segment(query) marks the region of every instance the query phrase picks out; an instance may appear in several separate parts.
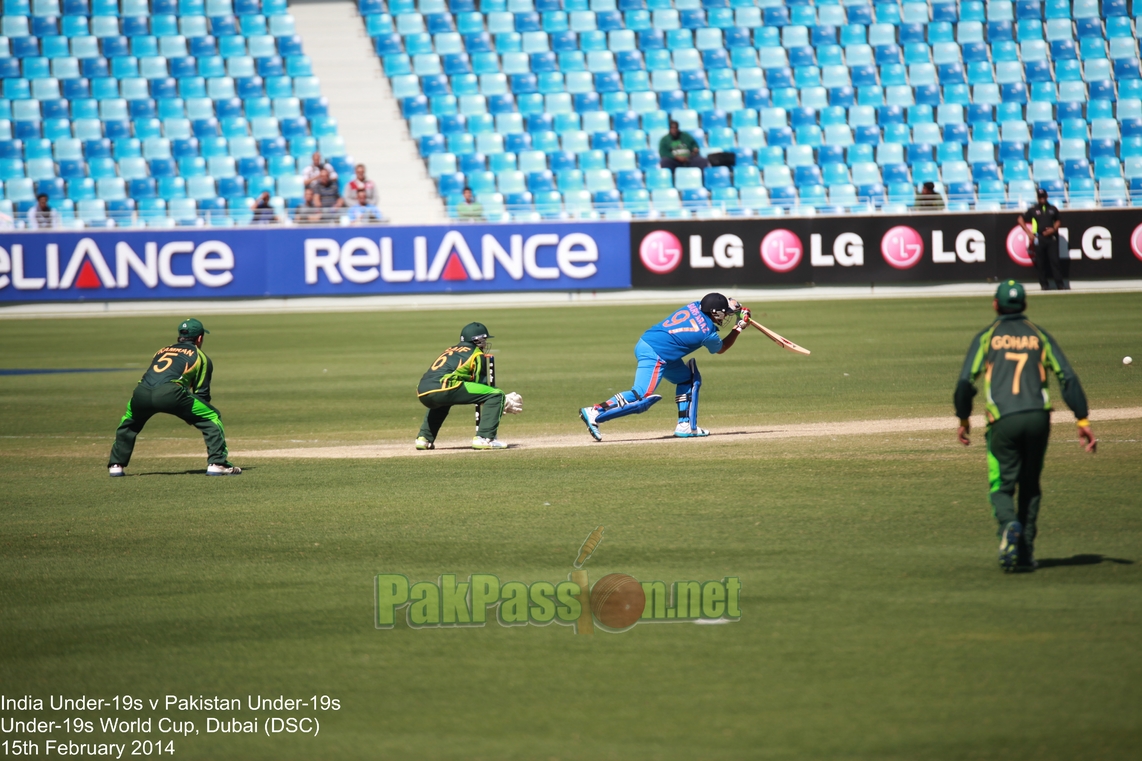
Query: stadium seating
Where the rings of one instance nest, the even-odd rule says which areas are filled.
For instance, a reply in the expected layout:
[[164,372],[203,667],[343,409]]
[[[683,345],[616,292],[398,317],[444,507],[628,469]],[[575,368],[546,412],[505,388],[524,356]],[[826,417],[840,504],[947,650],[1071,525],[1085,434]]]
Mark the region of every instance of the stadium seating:
[[70,226],[211,224],[228,225],[250,221],[253,198],[268,190],[279,205],[300,201],[301,185],[296,171],[319,148],[341,172],[351,165],[305,54],[284,0],[3,0],[0,42],[0,178],[5,192],[0,211],[14,217],[30,208],[37,193],[46,193]]
[[[1125,0],[977,0],[869,3],[863,0],[593,0],[359,0],[359,11],[427,166],[451,206],[466,183],[492,214],[513,218],[688,216],[856,210],[907,210],[920,183],[934,181],[952,209],[997,210],[1031,201],[1036,183],[1052,188],[1058,205],[1131,204],[1130,188],[1142,186],[1142,91],[1136,25]],[[705,153],[734,153],[736,166],[699,172],[658,170],[657,146],[670,118],[695,137]]]

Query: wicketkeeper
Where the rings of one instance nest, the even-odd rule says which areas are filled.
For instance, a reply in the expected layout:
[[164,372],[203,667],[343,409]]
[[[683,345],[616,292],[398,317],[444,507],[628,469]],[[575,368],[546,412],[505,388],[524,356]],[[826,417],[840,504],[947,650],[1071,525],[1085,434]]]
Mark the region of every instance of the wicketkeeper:
[[209,333],[198,319],[189,318],[179,325],[177,342],[157,351],[148,369],[136,387],[118,428],[108,463],[110,477],[124,476],[124,468],[129,464],[137,436],[151,417],[158,413],[175,415],[202,432],[207,448],[208,462],[206,476],[238,475],[242,470],[229,463],[223,424],[218,410],[210,404],[213,363],[201,349],[205,334]]
[[[592,437],[601,442],[600,424],[626,415],[643,413],[663,397],[652,393],[663,378],[675,384],[678,415],[674,436],[684,438],[709,436],[709,432],[699,427],[697,421],[701,377],[694,359],[683,362],[684,357],[704,346],[710,353],[723,354],[731,348],[744,328],[749,325],[750,310],[719,293],[709,293],[699,302],[693,302],[678,309],[668,318],[645,331],[634,349],[637,367],[633,388],[593,406],[581,408],[580,416]],[[737,313],[737,323],[724,339],[719,336],[718,329],[730,315]]]
[[478,428],[471,447],[478,450],[495,450],[507,448],[507,444],[497,439],[498,426],[503,413],[515,414],[522,411],[522,399],[518,393],[505,393],[494,385],[494,358],[487,352],[489,336],[487,326],[474,321],[462,329],[459,343],[446,349],[433,363],[420,381],[417,391],[418,398],[428,410],[415,443],[417,450],[432,450],[441,426],[454,405],[477,405]]
[[1079,440],[1087,452],[1095,452],[1097,443],[1087,417],[1089,407],[1079,380],[1055,339],[1025,317],[1026,299],[1024,287],[1012,279],[999,285],[993,304],[1000,317],[972,340],[954,395],[955,410],[959,419],[958,440],[969,446],[970,417],[977,376],[983,375],[988,425],[986,437],[990,500],[1000,533],[999,562],[1005,572],[1032,571],[1036,568],[1033,553],[1041,498],[1040,477],[1050,433],[1050,399],[1047,388],[1048,370],[1058,377],[1063,398],[1077,418]]

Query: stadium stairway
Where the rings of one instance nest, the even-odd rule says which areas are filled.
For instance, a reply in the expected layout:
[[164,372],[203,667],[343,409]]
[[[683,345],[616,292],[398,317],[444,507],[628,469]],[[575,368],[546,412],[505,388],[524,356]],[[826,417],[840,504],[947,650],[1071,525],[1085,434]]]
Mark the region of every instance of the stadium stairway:
[[325,0],[302,0],[290,4],[297,31],[303,38],[316,75],[321,78],[323,94],[328,98],[331,112],[337,115],[341,134],[357,162],[366,164],[369,179],[377,184],[378,206],[396,224],[425,224],[446,222],[444,207],[394,98],[387,78],[382,75],[379,60],[372,50],[372,41],[366,34],[355,3]]

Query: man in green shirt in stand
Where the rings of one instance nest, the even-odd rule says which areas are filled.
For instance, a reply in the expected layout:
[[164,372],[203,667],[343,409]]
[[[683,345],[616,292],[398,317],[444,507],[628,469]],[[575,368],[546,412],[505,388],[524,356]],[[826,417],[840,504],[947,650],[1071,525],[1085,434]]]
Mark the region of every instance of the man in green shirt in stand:
[[671,120],[669,124],[669,131],[659,142],[660,166],[671,170],[681,167],[688,167],[705,168],[709,166],[708,160],[699,154],[699,147],[693,136],[686,132],[680,130],[678,122]]
[[[1048,371],[1057,376],[1063,398],[1077,418],[1079,440],[1086,452],[1095,453],[1097,443],[1089,423],[1087,401],[1078,378],[1054,337],[1025,317],[1026,299],[1024,287],[1012,279],[1000,284],[993,303],[999,318],[971,341],[954,396],[955,411],[960,421],[957,436],[962,445],[969,446],[970,420],[976,380],[982,373],[988,427],[986,436],[990,499],[1000,532],[999,564],[1005,572],[1028,572],[1036,569],[1033,553],[1041,497],[1040,476],[1050,433],[1051,404],[1047,388]],[[1018,486],[1018,503],[1014,500]]]
[[468,187],[464,187],[462,193],[463,201],[455,206],[455,215],[457,219],[464,221],[477,222],[484,221],[484,213],[481,204],[474,201],[472,190]]

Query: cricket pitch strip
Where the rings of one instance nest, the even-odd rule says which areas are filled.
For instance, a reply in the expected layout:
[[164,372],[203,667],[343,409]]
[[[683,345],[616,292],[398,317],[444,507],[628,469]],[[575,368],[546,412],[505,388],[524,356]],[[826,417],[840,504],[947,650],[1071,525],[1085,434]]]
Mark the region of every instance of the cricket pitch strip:
[[[730,430],[712,432],[711,437],[679,440],[668,434],[653,432],[606,431],[602,442],[593,441],[586,431],[576,435],[524,437],[510,444],[510,450],[519,450],[673,444],[677,446],[700,446],[718,441],[762,440],[939,431],[947,431],[950,438],[954,438],[956,423],[954,416],[945,416],[740,427]],[[408,441],[368,444],[243,450],[230,453],[236,459],[290,458],[295,459],[375,459],[397,457],[434,457],[461,454],[478,456],[482,454],[471,449],[464,437],[438,443],[436,450],[420,451],[413,449],[411,434]],[[1142,418],[1142,407],[1091,410],[1090,418],[1094,423]],[[1057,410],[1051,414],[1053,425],[1073,425],[1073,414],[1066,410]],[[979,436],[981,444],[986,420],[981,416],[972,416],[973,434]]]

